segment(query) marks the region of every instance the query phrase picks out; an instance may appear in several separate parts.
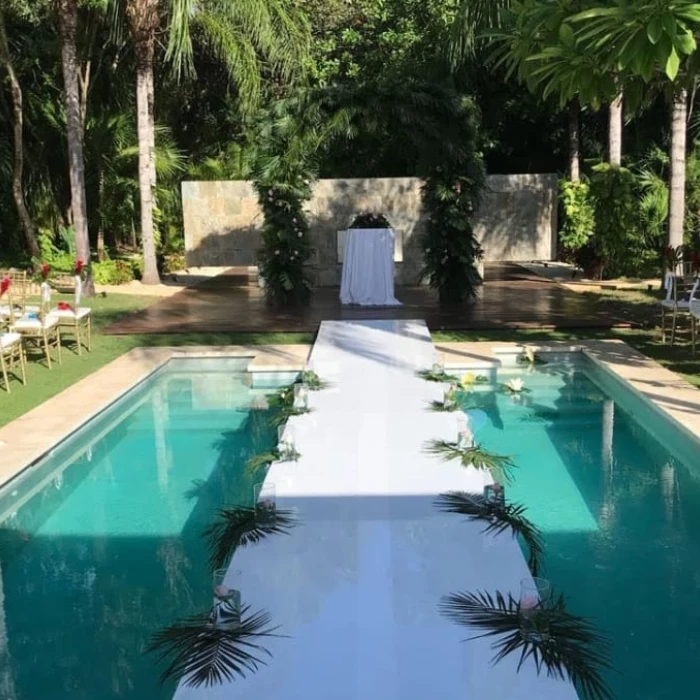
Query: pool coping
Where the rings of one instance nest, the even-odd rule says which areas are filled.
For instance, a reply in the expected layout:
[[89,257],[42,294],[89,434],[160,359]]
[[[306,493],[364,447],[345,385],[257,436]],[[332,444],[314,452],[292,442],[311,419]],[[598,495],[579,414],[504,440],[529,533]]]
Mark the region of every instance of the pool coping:
[[[254,373],[302,371],[311,350],[311,345],[261,345],[257,346],[221,346],[149,347],[135,348],[12,422],[0,428],[0,487],[34,464],[57,445],[132,389],[147,379],[171,360],[183,358],[250,358],[247,370]],[[700,390],[620,340],[583,340],[572,344],[566,341],[526,344],[537,352],[581,353],[622,381],[646,401],[696,439],[700,439]],[[483,370],[501,367],[503,356],[521,354],[525,345],[516,343],[478,342],[445,343],[434,342],[436,351],[443,354],[446,370]]]
[[[104,411],[128,392],[149,378],[173,359],[234,358],[251,358],[246,370],[250,372],[286,372],[302,370],[310,353],[311,345],[237,345],[231,346],[144,347],[131,350],[0,429],[0,488],[36,462],[89,421]],[[54,371],[60,371],[59,365]]]

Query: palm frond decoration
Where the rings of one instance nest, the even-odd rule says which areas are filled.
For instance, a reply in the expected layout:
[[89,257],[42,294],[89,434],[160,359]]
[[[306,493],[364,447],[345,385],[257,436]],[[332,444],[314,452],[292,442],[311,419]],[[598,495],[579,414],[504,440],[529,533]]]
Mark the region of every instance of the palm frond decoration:
[[434,412],[452,412],[456,411],[460,408],[457,402],[454,402],[450,404],[447,404],[442,401],[435,400],[430,402],[428,406],[428,410]]
[[267,452],[258,454],[251,457],[248,461],[246,466],[249,472],[253,473],[259,469],[272,463],[279,460],[280,454],[278,450],[272,450]]
[[548,363],[536,353],[533,348],[529,347],[525,347],[522,355],[519,355],[516,360],[518,364],[525,365],[543,365]]
[[296,408],[294,405],[294,386],[293,384],[277,391],[268,398],[268,406],[272,411],[272,416],[269,423],[273,426],[278,426],[284,424],[290,417],[303,415],[312,411],[310,408]]
[[282,453],[276,448],[269,451],[255,455],[249,459],[246,465],[249,473],[254,473],[258,470],[274,462],[281,462],[298,461],[301,455],[298,451],[294,450],[288,453]]
[[294,393],[293,384],[280,389],[268,397],[268,405],[270,408],[281,409],[293,407],[294,399]]
[[311,370],[304,370],[301,374],[301,383],[305,384],[311,391],[317,391],[325,389],[329,387],[329,383],[321,379],[315,371]]
[[219,519],[204,531],[203,536],[209,540],[210,557],[209,562],[212,570],[223,568],[234,553],[237,548],[257,543],[270,536],[280,534],[288,534],[297,523],[295,515],[292,511],[278,509],[267,504],[256,504],[255,507],[240,507],[219,510]]
[[496,480],[510,482],[512,481],[512,471],[516,466],[511,457],[489,452],[477,444],[467,448],[460,448],[457,443],[444,440],[432,440],[427,443],[425,449],[428,453],[439,457],[444,461],[460,460],[463,467],[473,466],[476,470],[489,470]]
[[276,427],[285,423],[288,419],[292,417],[304,415],[312,412],[313,409],[309,408],[296,408],[293,407],[289,408],[285,408],[274,413],[270,420],[270,425]]
[[266,637],[280,637],[275,633],[278,628],[272,627],[270,614],[262,610],[251,614],[249,606],[242,606],[236,614],[236,621],[228,620],[222,623],[216,609],[178,622],[154,634],[146,651],[159,654],[158,661],[171,660],[161,677],[161,682],[184,679],[185,685],[194,687],[211,686],[234,680],[236,676],[245,677],[247,673],[253,673],[267,663],[263,657],[271,657],[270,652],[261,645],[259,639]]
[[432,369],[426,369],[417,371],[415,375],[426,381],[444,383],[460,383],[459,377],[447,373],[444,369],[440,371],[436,371]]
[[436,500],[435,505],[441,512],[455,513],[466,515],[470,521],[482,520],[486,525],[483,532],[488,533],[500,534],[509,529],[515,538],[520,537],[526,543],[528,550],[528,565],[533,576],[538,576],[542,568],[542,560],[544,549],[541,533],[533,523],[525,517],[526,508],[522,505],[509,503],[501,505],[488,502],[482,494],[461,492],[449,492],[440,495]]
[[[485,592],[460,592],[443,597],[439,605],[440,612],[455,623],[482,631],[482,633],[469,638],[500,637],[492,644],[495,654],[492,663],[497,663],[511,653],[519,653],[518,672],[531,657],[539,674],[544,670],[548,676],[573,682],[585,698],[592,700],[607,700],[613,697],[602,675],[606,669],[610,669],[608,640],[597,631],[592,623],[585,618],[568,613],[563,596],[553,597],[539,606],[533,615],[528,615],[528,625],[524,626],[518,601],[510,594],[506,596],[498,591],[494,596]],[[533,635],[530,630],[539,630]]]

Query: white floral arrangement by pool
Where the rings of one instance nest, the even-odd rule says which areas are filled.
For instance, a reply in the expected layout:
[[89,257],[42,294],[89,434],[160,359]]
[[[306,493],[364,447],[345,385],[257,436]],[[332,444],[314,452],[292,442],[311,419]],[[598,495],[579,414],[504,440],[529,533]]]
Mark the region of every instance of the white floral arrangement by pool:
[[521,378],[513,378],[507,382],[505,386],[506,390],[512,393],[522,393],[526,388],[524,382]]

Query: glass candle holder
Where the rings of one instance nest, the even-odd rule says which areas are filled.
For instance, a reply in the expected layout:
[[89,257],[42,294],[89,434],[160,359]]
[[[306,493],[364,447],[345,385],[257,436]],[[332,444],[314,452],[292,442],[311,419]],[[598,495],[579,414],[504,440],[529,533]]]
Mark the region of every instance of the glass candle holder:
[[444,356],[442,353],[439,353],[436,361],[432,366],[432,372],[435,374],[440,375],[445,373]]
[[474,444],[473,434],[467,429],[463,429],[465,430],[458,431],[457,440],[457,448],[460,450],[467,450],[473,448]]
[[230,584],[240,580],[240,570],[230,570],[222,568],[213,572],[213,590],[214,598],[212,614],[212,622],[214,626],[223,629],[233,629],[240,625],[241,613],[241,592]]
[[486,503],[495,507],[499,507],[501,508],[505,506],[505,493],[503,485],[497,482],[485,485],[483,494]]
[[551,584],[548,580],[536,577],[522,580],[519,604],[519,613],[521,633],[525,639],[536,642],[545,641],[549,636],[549,618],[548,613],[552,596]]
[[295,446],[294,431],[292,427],[288,422],[287,424],[278,427],[278,451],[282,460],[288,460],[295,454]]
[[471,430],[469,418],[465,413],[460,411],[456,416],[457,428],[457,448],[463,450],[473,447],[473,434]]
[[464,432],[468,427],[468,418],[466,414],[462,411],[457,411],[455,418],[457,425],[458,432]]
[[456,403],[457,387],[453,384],[446,388],[444,392],[443,404],[446,409],[451,409],[455,407]]
[[254,484],[254,502],[256,509],[261,507],[270,510],[274,510],[276,507],[276,491],[274,483],[266,482],[262,482]]
[[309,390],[307,385],[303,383],[294,385],[294,401],[293,405],[295,409],[308,410],[309,404]]

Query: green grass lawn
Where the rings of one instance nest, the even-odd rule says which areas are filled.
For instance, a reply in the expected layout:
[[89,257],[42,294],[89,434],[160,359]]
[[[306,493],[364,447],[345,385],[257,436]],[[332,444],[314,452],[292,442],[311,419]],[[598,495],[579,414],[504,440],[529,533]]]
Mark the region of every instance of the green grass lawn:
[[[64,340],[61,366],[56,363],[51,371],[47,369],[43,355],[31,347],[27,369],[27,386],[23,387],[19,381],[11,381],[12,393],[8,395],[0,386],[0,426],[4,425],[135,347],[148,346],[217,345],[240,344],[278,344],[311,343],[314,339],[312,334],[215,334],[197,333],[183,334],[111,336],[104,335],[101,330],[125,314],[142,309],[159,299],[155,298],[122,294],[111,294],[105,297],[98,296],[88,302],[93,310],[93,321],[92,352],[78,356],[71,338]],[[54,295],[56,301],[73,302],[71,295]]]
[[[13,420],[131,349],[141,346],[157,346],[313,343],[314,334],[292,333],[237,334],[209,333],[195,333],[155,335],[106,336],[100,330],[125,314],[139,310],[158,300],[154,297],[142,297],[130,295],[111,294],[105,297],[95,297],[90,303],[93,310],[93,352],[78,356],[71,341],[63,346],[63,365],[55,365],[52,371],[47,370],[42,356],[33,349],[28,366],[28,385],[24,387],[17,381],[12,381],[12,392],[9,396],[0,388],[0,426]],[[678,344],[672,348],[661,344],[659,329],[584,331],[558,331],[526,330],[433,332],[434,341],[473,341],[532,342],[550,340],[574,340],[590,338],[619,338],[670,369],[682,375],[694,384],[700,386],[700,353],[697,358],[692,358],[688,339],[687,322],[683,321],[680,326],[682,330]],[[594,293],[603,306],[607,303],[624,304],[639,312],[653,324],[658,317],[658,292],[606,290]],[[57,295],[57,299],[72,303],[72,297]]]

